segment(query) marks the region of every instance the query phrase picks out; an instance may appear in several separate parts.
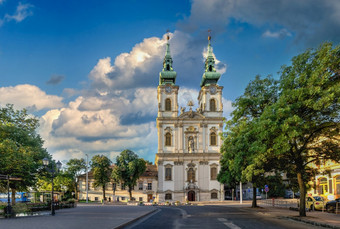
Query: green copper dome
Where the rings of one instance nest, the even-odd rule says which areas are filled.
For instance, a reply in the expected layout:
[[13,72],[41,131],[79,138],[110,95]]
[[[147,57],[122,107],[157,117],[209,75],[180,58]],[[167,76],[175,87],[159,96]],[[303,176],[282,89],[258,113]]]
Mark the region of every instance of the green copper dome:
[[177,73],[174,71],[173,70],[172,64],[173,64],[172,58],[170,52],[169,35],[167,38],[168,41],[166,45],[166,51],[163,63],[163,68],[159,75],[160,76],[159,81],[159,85],[172,84],[174,85],[176,80]]
[[207,57],[205,63],[205,71],[203,74],[200,86],[202,87],[204,86],[208,86],[211,84],[217,84],[218,81],[221,75],[220,73],[216,72],[215,65],[215,61],[213,55],[212,48],[210,42],[210,35],[208,39],[209,41],[207,55]]

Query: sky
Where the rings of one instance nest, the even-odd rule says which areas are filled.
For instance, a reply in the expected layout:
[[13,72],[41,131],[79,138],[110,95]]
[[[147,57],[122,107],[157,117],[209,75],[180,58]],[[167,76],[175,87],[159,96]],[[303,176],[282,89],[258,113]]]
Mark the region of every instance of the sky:
[[340,0],[334,0],[185,0],[163,1],[158,0],[94,1],[47,0],[43,1],[33,0],[18,1],[14,0],[0,0],[0,107],[10,103],[17,109],[25,108],[40,119],[40,126],[38,132],[45,141],[44,145],[53,158],[65,162],[72,158],[84,158],[87,153],[90,158],[97,154],[107,155],[113,162],[123,149],[131,149],[141,157],[153,162],[157,151],[157,130],[156,126],[157,106],[156,90],[165,52],[167,30],[170,36],[170,47],[174,69],[177,73],[176,85],[180,86],[179,99],[179,106],[186,106],[191,99],[197,107],[197,98],[204,67],[204,58],[207,46],[208,29],[211,30],[213,52],[216,58],[217,70],[222,74],[219,83],[223,88],[224,117],[228,118],[232,110],[232,102],[243,93],[246,86],[257,75],[279,77],[280,66],[291,64],[292,58],[310,48],[317,48],[322,42],[329,41],[338,46],[340,39]]

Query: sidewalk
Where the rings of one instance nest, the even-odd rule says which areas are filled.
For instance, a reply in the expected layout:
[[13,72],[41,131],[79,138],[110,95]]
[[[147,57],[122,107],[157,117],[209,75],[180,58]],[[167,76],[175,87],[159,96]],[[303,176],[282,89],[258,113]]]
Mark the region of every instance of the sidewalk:
[[55,216],[47,215],[40,216],[22,217],[4,219],[0,219],[0,228],[13,229],[24,229],[28,228],[33,229],[38,229],[42,228],[47,229],[71,229],[78,228],[87,229],[98,228],[105,229],[120,228],[158,210],[151,206],[121,206],[90,204],[86,205],[82,204],[76,208],[57,210]]
[[307,217],[300,217],[298,211],[290,210],[286,208],[279,208],[275,207],[263,206],[261,204],[258,206],[262,207],[255,210],[258,214],[269,215],[273,217],[282,218],[299,221],[313,225],[318,226],[320,226],[328,228],[335,228],[340,229],[340,214],[331,213],[325,212],[320,211],[306,212]]
[[258,208],[251,208],[252,200],[245,200],[241,205],[239,201],[223,201],[191,202],[192,205],[200,206],[209,205],[217,205],[229,207],[235,207],[240,208],[244,211],[252,212],[254,214],[258,214],[264,217],[277,218],[288,220],[292,220],[304,222],[304,223],[327,228],[331,228],[340,229],[340,214],[337,214],[319,211],[307,212],[305,217],[300,217],[298,211],[290,210],[287,208],[273,207],[265,204],[261,204],[261,201],[258,202]]
[[254,214],[258,214],[267,217],[281,218],[286,219],[298,221],[317,226],[320,226],[328,228],[335,228],[340,229],[340,214],[331,213],[325,212],[320,211],[306,212],[307,217],[300,217],[298,211],[290,210],[288,208],[278,207],[273,207],[259,201],[258,200],[258,204],[259,208],[251,208],[251,201],[247,200],[242,203],[241,205],[239,201],[226,201],[204,202],[198,202],[197,205],[223,205],[233,207],[231,206],[238,207],[242,207],[243,210],[253,212]]

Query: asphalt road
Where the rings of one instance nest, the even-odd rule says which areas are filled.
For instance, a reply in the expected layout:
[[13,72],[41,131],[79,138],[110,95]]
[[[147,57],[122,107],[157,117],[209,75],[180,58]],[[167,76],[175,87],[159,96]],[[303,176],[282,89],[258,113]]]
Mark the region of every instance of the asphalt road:
[[247,228],[252,229],[285,229],[289,228],[300,229],[309,228],[307,229],[316,228],[321,228],[302,223],[285,219],[274,218],[265,216],[256,212],[250,211],[245,208],[241,208],[224,206],[181,206],[177,207],[158,207],[158,210],[152,214],[135,222],[124,228],[125,229],[135,229],[158,228],[164,229],[177,228],[189,229],[192,228],[212,228],[217,229],[222,228],[239,229],[243,229]]

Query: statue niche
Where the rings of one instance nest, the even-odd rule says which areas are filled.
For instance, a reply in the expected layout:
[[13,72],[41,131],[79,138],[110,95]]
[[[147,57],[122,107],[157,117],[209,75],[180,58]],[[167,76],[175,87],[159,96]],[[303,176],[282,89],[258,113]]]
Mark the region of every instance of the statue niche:
[[195,143],[194,145],[194,139],[191,135],[188,139],[188,151],[189,153],[193,153],[195,151],[194,147]]

